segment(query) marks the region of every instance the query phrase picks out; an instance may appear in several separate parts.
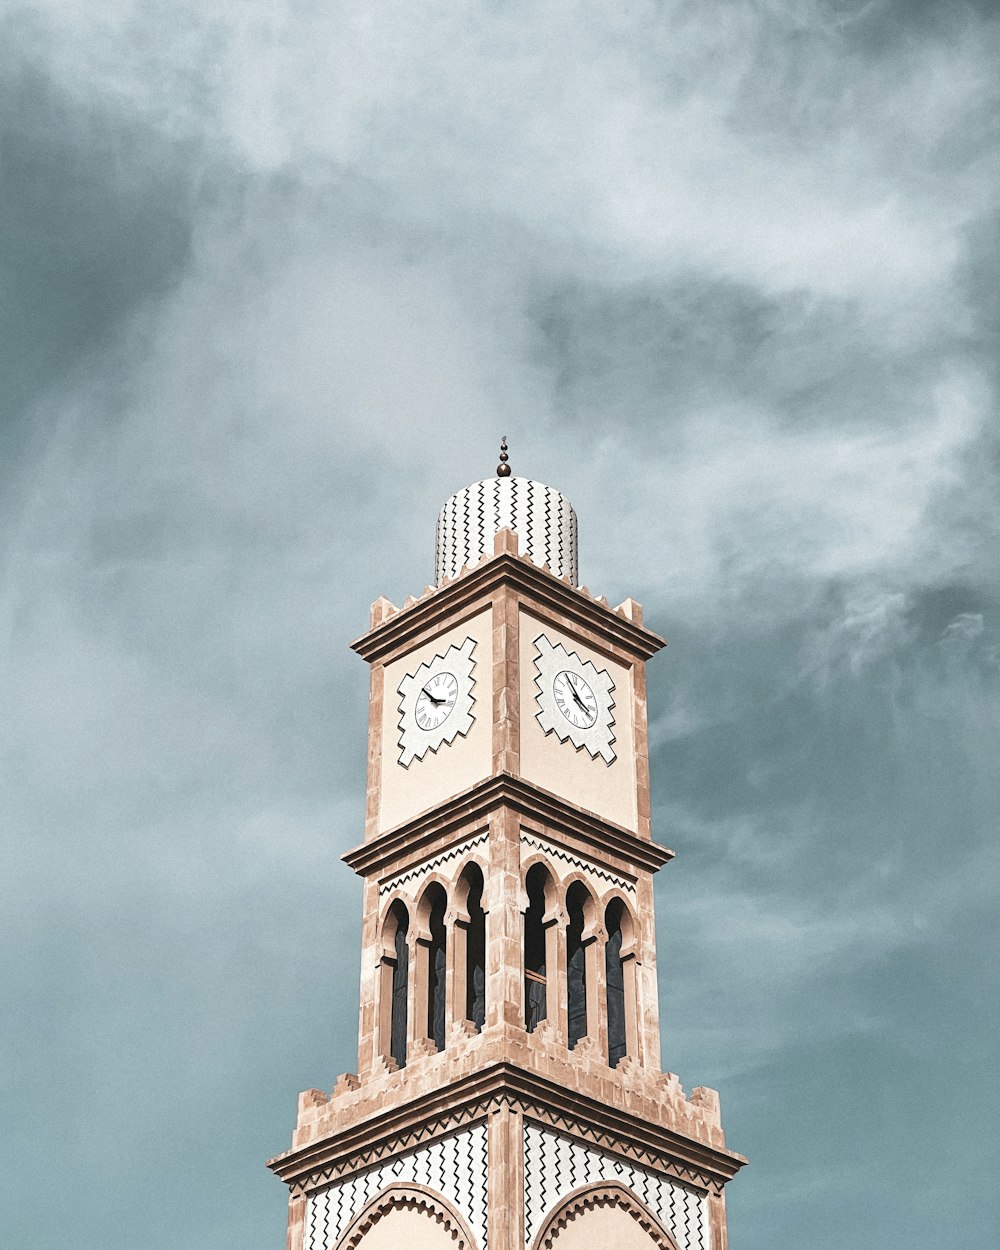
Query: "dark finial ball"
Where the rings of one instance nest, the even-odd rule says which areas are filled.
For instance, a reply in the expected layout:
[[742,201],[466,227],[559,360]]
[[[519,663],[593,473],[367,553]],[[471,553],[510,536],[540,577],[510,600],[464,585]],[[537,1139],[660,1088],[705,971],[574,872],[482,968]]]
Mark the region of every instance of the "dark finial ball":
[[497,466],[497,477],[508,477],[511,473],[511,469],[509,465],[510,464],[502,463]]

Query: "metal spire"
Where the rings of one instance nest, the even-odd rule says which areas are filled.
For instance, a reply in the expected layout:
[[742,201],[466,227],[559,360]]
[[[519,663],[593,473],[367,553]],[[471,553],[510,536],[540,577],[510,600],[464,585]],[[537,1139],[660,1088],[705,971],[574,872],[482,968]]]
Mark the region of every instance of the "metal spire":
[[501,441],[499,461],[496,472],[498,477],[502,478],[511,476],[511,469],[508,463],[508,452],[506,435],[502,435]]

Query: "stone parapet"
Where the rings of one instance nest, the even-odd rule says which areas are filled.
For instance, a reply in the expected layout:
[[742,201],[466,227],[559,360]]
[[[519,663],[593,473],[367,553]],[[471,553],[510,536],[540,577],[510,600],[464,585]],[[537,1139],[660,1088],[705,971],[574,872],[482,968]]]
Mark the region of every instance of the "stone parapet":
[[726,1149],[717,1092],[700,1086],[687,1098],[676,1075],[648,1070],[627,1057],[614,1069],[589,1039],[584,1039],[570,1052],[551,1040],[546,1042],[543,1027],[531,1034],[506,1024],[493,1030],[450,1038],[446,1051],[422,1053],[410,1058],[404,1069],[393,1070],[382,1060],[364,1075],[342,1074],[330,1096],[313,1089],[300,1095],[298,1121],[293,1137],[293,1151],[301,1150],[325,1138],[358,1129],[366,1122],[378,1117],[388,1105],[398,1109],[434,1093],[447,1092],[464,1079],[501,1063],[533,1074],[565,1090],[720,1151]]

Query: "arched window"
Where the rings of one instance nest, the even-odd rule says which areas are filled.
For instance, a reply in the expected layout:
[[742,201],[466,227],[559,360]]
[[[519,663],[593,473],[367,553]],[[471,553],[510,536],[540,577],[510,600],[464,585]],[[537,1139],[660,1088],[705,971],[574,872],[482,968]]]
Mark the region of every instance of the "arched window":
[[525,1023],[527,1031],[531,1032],[547,1016],[546,957],[546,937],[544,919],[546,911],[546,887],[551,881],[545,866],[539,863],[532,866],[526,876],[526,889],[528,897],[528,906],[524,916],[524,989]]
[[606,910],[606,928],[608,936],[605,948],[608,1040],[609,1065],[614,1068],[627,1052],[625,973],[621,954],[623,941],[622,922],[623,904],[618,900],[613,900]]
[[441,884],[433,883],[428,888],[426,899],[429,904],[428,925],[430,936],[426,949],[427,1016],[426,1027],[426,1036],[433,1040],[438,1050],[443,1050],[445,1035],[446,954],[446,937],[445,916],[447,908],[447,897]]
[[568,1045],[571,1050],[588,1032],[586,951],[583,942],[583,935],[585,923],[584,905],[589,896],[584,885],[578,881],[571,885],[567,894],[568,925],[567,930],[567,949]]
[[407,1046],[408,954],[408,914],[404,905],[397,901],[390,908],[388,921],[394,957],[390,962],[391,976],[383,981],[384,991],[388,990],[390,996],[388,1053],[400,1068],[405,1067]]
[[486,994],[486,949],[485,914],[482,905],[484,884],[482,872],[476,864],[470,864],[462,876],[468,883],[468,892],[466,904],[469,920],[466,936],[465,987],[465,1017],[479,1029],[483,1027],[485,1020]]

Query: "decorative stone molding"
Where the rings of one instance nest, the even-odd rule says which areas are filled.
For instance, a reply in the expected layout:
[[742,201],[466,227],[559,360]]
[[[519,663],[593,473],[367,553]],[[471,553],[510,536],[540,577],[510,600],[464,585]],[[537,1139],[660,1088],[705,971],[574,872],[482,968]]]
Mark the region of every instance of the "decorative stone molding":
[[570,1221],[583,1212],[602,1206],[611,1206],[624,1212],[636,1221],[649,1235],[660,1250],[678,1250],[677,1244],[664,1229],[654,1214],[624,1185],[617,1183],[598,1182],[578,1189],[566,1198],[561,1206],[547,1218],[535,1240],[534,1250],[550,1250],[554,1240]]
[[432,858],[380,883],[379,892],[380,898],[384,898],[395,891],[405,889],[413,894],[417,892],[425,877],[445,866],[461,859],[471,852],[478,848],[487,846],[489,838],[488,832],[454,846]]
[[522,846],[538,851],[546,856],[554,870],[559,871],[559,865],[564,865],[570,871],[578,871],[591,885],[599,900],[609,887],[619,889],[634,903],[636,899],[636,888],[634,882],[575,856],[534,834],[522,831],[521,838]]

